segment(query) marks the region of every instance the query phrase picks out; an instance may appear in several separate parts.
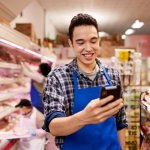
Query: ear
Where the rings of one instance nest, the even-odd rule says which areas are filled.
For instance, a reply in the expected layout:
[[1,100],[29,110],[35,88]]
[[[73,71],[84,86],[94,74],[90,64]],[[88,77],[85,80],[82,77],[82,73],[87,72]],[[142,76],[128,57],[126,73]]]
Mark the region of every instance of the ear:
[[73,47],[73,45],[71,40],[69,38],[68,41],[69,45],[72,49]]
[[101,37],[98,37],[98,40],[99,46],[100,48],[101,41]]
[[99,35],[99,45],[101,41],[101,37]]

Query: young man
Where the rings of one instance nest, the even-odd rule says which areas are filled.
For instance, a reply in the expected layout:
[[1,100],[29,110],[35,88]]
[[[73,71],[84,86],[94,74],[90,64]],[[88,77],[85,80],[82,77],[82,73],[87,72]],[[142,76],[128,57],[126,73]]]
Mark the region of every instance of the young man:
[[97,53],[99,49],[99,43],[98,28],[97,21],[91,16],[87,14],[79,14],[71,20],[69,28],[69,44],[73,49],[76,55],[76,57],[71,63],[57,68],[48,75],[46,84],[44,90],[44,95],[43,99],[45,108],[45,116],[46,114],[45,126],[46,130],[52,132],[50,133],[56,136],[56,145],[62,150],[120,150],[124,148],[125,143],[125,139],[124,135],[125,129],[123,128],[127,127],[126,120],[125,111],[123,105],[123,100],[119,99],[106,105],[105,104],[113,99],[113,96],[109,96],[100,100],[99,96],[101,92],[102,85],[103,86],[121,85],[117,70],[108,67],[103,65],[97,58]]

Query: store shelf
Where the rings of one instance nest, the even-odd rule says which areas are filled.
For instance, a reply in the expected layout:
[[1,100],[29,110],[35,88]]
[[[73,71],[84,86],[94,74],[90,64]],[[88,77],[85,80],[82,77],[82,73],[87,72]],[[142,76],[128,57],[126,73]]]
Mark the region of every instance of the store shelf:
[[0,84],[10,84],[14,83],[18,82],[20,82],[18,81],[22,79],[14,78],[4,78],[0,79]]
[[24,80],[25,81],[27,82],[31,80],[28,78],[22,78],[24,77],[20,78],[10,78],[6,77],[8,78],[4,77],[2,78],[0,78],[0,84],[11,84],[19,82]]
[[20,32],[13,29],[9,26],[8,25],[0,24],[0,34],[1,32],[0,37],[2,39],[4,39],[11,42],[19,45],[25,48],[31,48],[31,41],[29,37],[21,33]]
[[29,93],[30,89],[28,88],[18,88],[17,90],[13,91],[9,91],[4,93],[0,93],[0,101],[2,101],[14,98],[16,96],[21,95],[19,94],[24,94]]
[[10,84],[18,82],[18,79],[16,78],[0,78],[0,84]]
[[0,119],[1,119],[8,115],[12,113],[16,110],[16,108],[11,106],[7,106],[4,110],[0,112]]
[[[22,128],[18,133],[14,133],[13,130],[15,124],[16,126],[18,119],[15,115],[20,115],[15,106],[22,97],[27,97],[29,96],[30,88],[30,78],[23,76],[21,65],[20,63],[23,61],[28,64],[29,67],[34,70],[37,70],[37,67],[40,61],[42,56],[39,51],[40,47],[36,44],[32,42],[30,38],[19,32],[11,28],[7,25],[4,25],[0,23],[0,51],[2,52],[0,58],[0,119],[2,122],[3,127],[2,125],[0,132],[0,150],[16,149],[16,142],[17,142],[19,138],[25,138],[31,136],[28,134],[22,133]],[[50,61],[50,59],[46,57],[44,58],[49,61]]]
[[16,64],[4,62],[0,62],[0,68],[13,69],[21,69],[21,66]]
[[12,139],[25,138],[31,137],[31,133],[30,135],[27,131],[27,133],[18,135],[16,134],[12,131],[8,132],[0,132],[0,139],[4,139],[2,140],[8,139]]
[[145,89],[145,91],[141,93],[140,100],[140,113],[141,111],[140,115],[140,119],[141,133],[141,137],[143,137],[143,140],[140,142],[142,142],[141,146],[141,150],[149,150],[150,146],[150,105],[149,101],[150,95],[150,90],[149,92],[150,87],[148,87],[146,91]]

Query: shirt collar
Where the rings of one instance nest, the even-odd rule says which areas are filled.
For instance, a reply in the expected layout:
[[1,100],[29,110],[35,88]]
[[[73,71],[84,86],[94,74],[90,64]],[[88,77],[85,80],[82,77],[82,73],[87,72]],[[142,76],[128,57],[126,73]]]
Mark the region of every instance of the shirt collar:
[[[77,58],[74,58],[70,64],[69,63],[69,67],[73,69],[73,70],[77,72],[77,74],[81,75],[82,74],[83,76],[83,73],[80,72],[77,64]],[[96,62],[100,69],[101,72],[102,70],[101,64],[102,65],[100,60],[97,58],[96,57]]]

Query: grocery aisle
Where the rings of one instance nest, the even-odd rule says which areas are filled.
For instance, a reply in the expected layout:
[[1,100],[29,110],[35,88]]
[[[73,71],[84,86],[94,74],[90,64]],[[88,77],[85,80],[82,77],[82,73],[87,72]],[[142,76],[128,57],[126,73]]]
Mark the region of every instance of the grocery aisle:
[[[20,111],[14,107],[23,98],[30,100],[30,88],[31,78],[24,76],[20,61],[25,61],[33,70],[37,70],[38,66],[42,61],[52,65],[52,70],[56,67],[70,62],[75,56],[73,49],[69,47],[67,30],[69,22],[69,19],[75,15],[71,10],[80,13],[80,11],[87,13],[92,10],[91,14],[98,19],[99,29],[99,35],[101,39],[100,43],[100,47],[98,51],[98,59],[104,63],[118,69],[123,85],[123,93],[124,103],[126,110],[126,114],[129,127],[126,130],[126,145],[125,150],[150,150],[150,144],[150,72],[150,32],[148,18],[150,18],[149,14],[147,13],[150,5],[148,0],[142,1],[124,2],[126,1],[98,1],[100,0],[86,2],[81,0],[80,2],[76,1],[71,1],[69,4],[67,0],[63,0],[57,4],[57,1],[45,0],[23,0],[21,5],[19,1],[8,2],[4,0],[1,0],[0,5],[0,32],[0,149],[5,150],[16,150],[18,141],[20,139],[28,138],[31,134],[24,130],[16,130],[19,132],[13,132],[19,125]],[[46,150],[57,150],[54,137],[50,135],[50,139],[46,143]],[[142,23],[141,28],[133,28],[132,23],[136,22]],[[129,26],[133,30],[131,34],[126,33]],[[145,93],[145,96],[141,98],[141,93]],[[112,13],[114,10],[114,5],[116,13]],[[123,21],[117,20],[119,17]],[[104,14],[100,11],[103,10]]]

